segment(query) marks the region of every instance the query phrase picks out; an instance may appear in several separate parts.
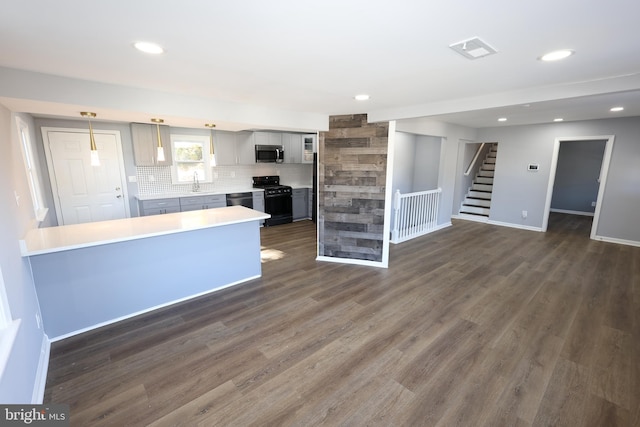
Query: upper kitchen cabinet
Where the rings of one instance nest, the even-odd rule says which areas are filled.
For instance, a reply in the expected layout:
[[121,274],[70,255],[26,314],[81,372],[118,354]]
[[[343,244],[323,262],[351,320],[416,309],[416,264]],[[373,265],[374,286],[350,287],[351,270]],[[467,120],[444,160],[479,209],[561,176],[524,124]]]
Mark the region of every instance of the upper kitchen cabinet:
[[131,123],[132,140],[134,155],[134,159],[136,166],[168,166],[172,164],[172,155],[170,134],[170,130],[169,126],[163,125],[160,126],[160,133],[163,145],[165,157],[165,161],[161,162],[157,161],[157,147],[158,143],[156,125],[154,124]]
[[234,132],[222,131],[216,131],[214,135],[214,145],[216,160],[216,164],[220,166],[231,165],[236,165],[236,154],[235,150],[236,140],[236,135]]
[[282,144],[284,148],[285,158],[284,163],[302,163],[302,135],[293,133],[282,133]]
[[217,131],[215,135],[214,145],[215,149],[217,165],[248,165],[255,164],[254,141],[253,132],[239,132]]
[[254,145],[283,145],[282,138],[282,133],[278,132],[257,131],[253,133],[254,135]]
[[252,132],[245,131],[241,131],[236,133],[236,152],[237,160],[238,164],[245,165],[250,165],[255,164],[255,149],[254,136]]

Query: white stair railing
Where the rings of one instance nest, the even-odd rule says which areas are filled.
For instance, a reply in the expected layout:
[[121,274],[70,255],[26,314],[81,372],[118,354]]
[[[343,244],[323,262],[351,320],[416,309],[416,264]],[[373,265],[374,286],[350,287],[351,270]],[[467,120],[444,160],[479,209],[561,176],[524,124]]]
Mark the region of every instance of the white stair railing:
[[428,233],[437,229],[437,220],[440,195],[443,189],[439,188],[438,189],[420,192],[401,194],[398,189],[394,195],[394,225],[391,238],[391,243],[399,243]]

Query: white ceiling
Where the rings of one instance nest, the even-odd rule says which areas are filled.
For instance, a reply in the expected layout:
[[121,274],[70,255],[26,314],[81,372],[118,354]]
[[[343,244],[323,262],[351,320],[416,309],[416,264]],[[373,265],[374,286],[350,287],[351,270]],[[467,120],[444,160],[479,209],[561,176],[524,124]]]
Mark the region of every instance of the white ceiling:
[[[273,0],[180,0],[111,0],[102,2],[81,0],[4,0],[0,6],[0,67],[22,70],[215,101],[287,111],[321,114],[369,113],[371,121],[433,116],[448,122],[477,127],[549,122],[555,117],[576,120],[611,117],[610,107],[619,104],[626,108],[616,116],[640,116],[640,1],[616,0],[600,2],[577,0],[493,1],[359,0]],[[76,109],[63,99],[58,102],[0,92],[1,102],[10,108],[41,115],[78,117]],[[477,35],[499,51],[493,56],[468,61],[447,46]],[[125,103],[119,108],[103,109],[101,116],[130,122],[149,113]],[[143,55],[131,47],[138,40],[154,41],[165,47],[166,53],[160,56]],[[540,55],[559,48],[572,48],[577,53],[564,61],[547,63],[537,60]],[[200,118],[177,113],[175,122],[184,125],[201,122]],[[352,98],[358,93],[369,93],[371,101],[359,102]],[[503,125],[495,121],[502,116],[509,118]]]

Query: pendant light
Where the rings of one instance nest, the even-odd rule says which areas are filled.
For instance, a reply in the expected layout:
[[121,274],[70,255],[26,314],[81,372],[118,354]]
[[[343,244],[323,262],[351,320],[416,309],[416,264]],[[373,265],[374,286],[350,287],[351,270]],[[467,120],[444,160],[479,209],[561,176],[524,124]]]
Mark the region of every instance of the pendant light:
[[150,120],[155,123],[156,123],[157,131],[157,162],[164,162],[165,160],[165,155],[163,146],[161,138],[160,127],[159,127],[161,123],[165,123],[163,119],[153,118]]
[[91,122],[91,118],[95,118],[97,113],[91,112],[80,112],[81,116],[87,118],[89,123],[90,150],[90,162],[91,166],[100,166],[100,162],[94,135]]
[[217,125],[210,123],[205,124],[205,126],[209,128],[210,128],[210,166],[215,167],[216,165],[215,155],[214,150],[214,141],[213,130],[216,126]]

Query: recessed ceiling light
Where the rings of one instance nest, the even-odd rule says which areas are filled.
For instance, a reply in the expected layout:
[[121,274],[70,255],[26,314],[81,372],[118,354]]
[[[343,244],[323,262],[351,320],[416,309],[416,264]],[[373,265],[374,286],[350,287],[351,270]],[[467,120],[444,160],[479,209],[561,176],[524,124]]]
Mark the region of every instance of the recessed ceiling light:
[[145,53],[152,54],[160,54],[164,52],[164,49],[159,45],[155,43],[147,42],[137,42],[133,44],[135,48]]
[[612,112],[616,112],[623,111],[624,109],[624,107],[614,107],[609,110]]
[[565,119],[561,118],[556,118],[552,121],[557,122],[561,122]]
[[503,117],[499,118],[498,119],[499,122],[503,122],[507,121],[507,118]]
[[366,94],[359,94],[354,97],[355,100],[360,101],[365,101],[370,99],[370,96]]
[[544,61],[555,61],[563,59],[568,57],[576,53],[572,50],[568,49],[560,49],[562,50],[558,50],[551,52],[550,52],[538,58],[541,60]]

